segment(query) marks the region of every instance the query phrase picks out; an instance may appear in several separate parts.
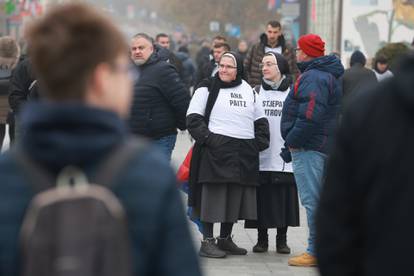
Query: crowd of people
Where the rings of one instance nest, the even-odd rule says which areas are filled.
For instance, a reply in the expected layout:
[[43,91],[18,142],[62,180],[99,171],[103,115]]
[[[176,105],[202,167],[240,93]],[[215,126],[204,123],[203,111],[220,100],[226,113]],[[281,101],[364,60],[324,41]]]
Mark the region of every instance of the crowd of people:
[[[210,43],[203,40],[194,62],[186,44],[173,51],[169,34],[161,33],[154,37],[140,31],[127,42],[114,24],[99,12],[84,4],[66,4],[52,9],[43,17],[35,21],[26,31],[28,56],[21,55],[19,46],[12,37],[0,37],[0,151],[8,125],[12,148],[0,156],[0,275],[105,275],[103,267],[123,275],[201,275],[200,269],[170,161],[177,139],[177,130],[188,130],[193,142],[189,174],[188,204],[190,220],[199,222],[202,239],[198,253],[199,257],[224,258],[229,255],[246,255],[250,250],[237,245],[232,233],[234,222],[245,220],[244,228],[257,229],[257,242],[250,251],[261,253],[269,250],[268,229],[276,228],[276,253],[289,255],[288,228],[299,226],[299,201],[305,209],[309,231],[306,253],[289,258],[290,266],[319,266],[322,275],[390,275],[395,267],[382,255],[389,250],[410,249],[411,241],[403,241],[411,232],[409,195],[411,190],[409,165],[410,143],[412,119],[413,56],[406,57],[397,74],[389,69],[390,59],[378,53],[372,61],[372,69],[366,68],[367,60],[361,50],[352,53],[349,69],[345,69],[337,55],[326,53],[324,39],[315,34],[302,35],[293,46],[284,37],[281,23],[269,20],[258,42],[250,47],[243,39],[234,51],[224,36],[218,35]],[[76,256],[77,242],[70,245],[71,251],[62,245],[69,232],[75,242],[86,238],[82,231],[62,231],[80,223],[68,215],[75,210],[91,214],[87,224],[102,223],[108,215],[118,217],[102,232],[97,231],[85,247],[85,255]],[[407,275],[410,255],[406,254],[399,275]],[[109,257],[115,249],[125,252],[123,260]],[[105,211],[99,213],[90,200],[96,200]],[[214,237],[214,226],[220,222],[220,237]],[[121,206],[122,216],[115,215],[114,205]],[[378,222],[382,222],[387,231],[377,231]],[[101,184],[102,192],[90,183]],[[95,241],[100,249],[91,247]],[[386,209],[389,202],[394,209]],[[41,259],[38,252],[46,254]]]

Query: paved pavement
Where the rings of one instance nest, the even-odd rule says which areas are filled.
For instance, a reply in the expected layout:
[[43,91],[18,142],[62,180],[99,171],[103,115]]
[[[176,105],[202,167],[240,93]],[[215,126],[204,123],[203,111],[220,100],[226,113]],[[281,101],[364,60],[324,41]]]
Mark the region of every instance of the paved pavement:
[[[286,264],[289,257],[303,252],[306,248],[307,231],[305,211],[302,207],[300,215],[301,219],[300,221],[301,227],[292,227],[288,229],[288,244],[292,250],[292,255],[283,255],[275,253],[275,230],[269,230],[269,252],[265,253],[253,253],[252,248],[256,242],[257,236],[257,232],[253,229],[244,229],[242,220],[234,226],[233,234],[235,242],[240,246],[245,248],[249,251],[247,256],[230,256],[225,259],[215,259],[201,258],[201,263],[205,276],[268,276],[272,275],[281,276],[315,276],[319,275],[316,268],[303,268],[291,267]],[[173,166],[177,168],[184,158],[188,150],[191,146],[191,142],[187,133],[183,132],[178,134],[176,147],[174,151],[172,160]],[[196,249],[198,250],[202,238],[195,225],[190,222],[190,225]],[[215,225],[215,236],[219,235],[219,225]]]

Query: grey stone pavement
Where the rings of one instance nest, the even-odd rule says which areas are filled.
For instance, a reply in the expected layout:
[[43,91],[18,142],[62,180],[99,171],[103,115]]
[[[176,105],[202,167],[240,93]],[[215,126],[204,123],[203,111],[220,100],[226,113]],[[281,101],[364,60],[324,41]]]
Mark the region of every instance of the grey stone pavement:
[[[265,253],[253,253],[252,248],[256,242],[257,232],[253,229],[244,229],[243,225],[243,221],[239,221],[234,227],[233,233],[235,242],[240,246],[245,248],[249,251],[247,256],[230,256],[224,259],[216,259],[200,258],[200,262],[205,276],[268,276],[272,275],[281,276],[315,276],[319,275],[316,268],[301,268],[288,266],[287,263],[289,257],[303,253],[306,248],[307,232],[305,211],[301,207],[300,214],[300,227],[292,227],[288,229],[288,244],[292,250],[292,255],[283,255],[275,253],[275,230],[269,230],[269,252]],[[175,149],[173,153],[172,164],[176,169],[181,164],[191,144],[188,134],[185,132],[179,132]],[[196,249],[198,251],[202,237],[194,223],[190,222],[191,231]],[[217,236],[219,231],[219,225],[217,224],[214,229]],[[185,200],[184,194],[182,199]]]

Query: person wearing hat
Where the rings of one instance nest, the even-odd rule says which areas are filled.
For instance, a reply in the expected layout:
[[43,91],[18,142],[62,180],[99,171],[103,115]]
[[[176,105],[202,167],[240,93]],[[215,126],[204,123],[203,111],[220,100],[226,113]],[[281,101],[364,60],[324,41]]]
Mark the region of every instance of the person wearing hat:
[[276,252],[283,254],[289,254],[291,250],[287,244],[287,234],[288,226],[299,226],[299,205],[296,185],[292,171],[292,167],[291,162],[285,162],[280,155],[281,150],[284,146],[284,141],[281,135],[280,129],[281,113],[283,105],[288,94],[292,83],[288,62],[281,54],[271,52],[264,55],[261,65],[263,76],[261,85],[254,88],[259,92],[259,100],[265,110],[265,114],[269,122],[270,136],[270,147],[260,153],[260,170],[259,175],[260,185],[257,189],[257,208],[258,216],[257,220],[248,220],[245,224],[245,228],[257,228],[258,234],[257,244],[253,248],[253,252],[264,252],[268,251],[268,228],[277,228],[276,243]]
[[282,136],[291,154],[293,170],[301,202],[306,209],[309,232],[307,252],[289,259],[289,265],[298,266],[317,266],[317,261],[315,255],[315,225],[314,216],[318,203],[325,163],[336,126],[339,113],[342,94],[342,87],[339,79],[344,74],[344,69],[339,59],[334,55],[325,56],[325,43],[317,34],[307,34],[299,38],[296,53],[299,68],[301,74],[296,81],[294,87],[289,93],[283,107],[281,123]]
[[[15,67],[18,61],[20,53],[19,47],[15,39],[9,36],[0,37],[0,151],[1,151],[5,135],[7,119],[10,111],[10,107],[8,101],[8,96],[10,84],[10,80],[12,75],[12,71]],[[13,134],[13,131],[9,131],[10,138]]]
[[[239,219],[257,219],[256,187],[259,183],[259,152],[267,148],[269,144],[269,125],[258,97],[249,84],[242,79],[243,73],[243,66],[240,56],[233,52],[225,52],[218,61],[219,71],[213,77],[202,82],[196,90],[192,98],[187,114],[187,124],[188,130],[195,141],[190,168],[189,191],[189,206],[193,208],[193,216],[202,222],[203,239],[199,253],[201,257],[218,258],[223,258],[227,255],[247,255],[247,250],[236,245],[231,236],[233,225]],[[217,240],[213,237],[213,227],[216,222],[221,223],[220,236]]]
[[373,71],[365,67],[366,61],[364,54],[361,51],[357,50],[351,55],[350,62],[350,68],[346,69],[343,76],[343,95],[347,96],[351,94],[356,91],[369,87],[377,83],[377,80]]

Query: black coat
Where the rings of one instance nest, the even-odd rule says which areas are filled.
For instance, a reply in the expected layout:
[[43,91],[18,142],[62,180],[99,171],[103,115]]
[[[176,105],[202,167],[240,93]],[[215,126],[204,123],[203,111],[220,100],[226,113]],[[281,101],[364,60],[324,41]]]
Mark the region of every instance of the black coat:
[[214,60],[211,60],[211,61],[204,63],[202,67],[198,69],[194,83],[197,88],[198,83],[199,84],[204,80],[211,77],[213,71],[216,65]]
[[412,275],[412,254],[414,246],[414,199],[413,155],[414,151],[414,54],[405,60],[400,71],[392,78],[363,93],[359,93],[348,102],[327,169],[326,181],[323,186],[316,225],[317,231],[317,241],[316,245],[318,265],[323,276],[328,275],[342,276],[355,275],[365,276]]
[[185,118],[190,99],[189,93],[183,84],[174,66],[170,64],[166,61],[165,55],[168,55],[168,51],[160,47],[156,47],[153,53],[145,64],[137,67],[140,73],[140,77],[134,86],[134,94],[130,120],[130,128],[133,133],[156,139],[177,133],[177,128],[185,131],[186,127]]
[[12,110],[16,114],[20,111],[22,107],[29,99],[34,98],[32,99],[38,98],[39,94],[39,90],[35,75],[29,58],[24,58],[26,59],[21,60],[13,71],[12,76],[10,80],[9,97],[9,103]]
[[233,183],[251,186],[258,186],[259,166],[259,152],[268,148],[270,138],[268,122],[266,118],[262,118],[255,121],[255,139],[239,139],[210,132],[204,117],[198,114],[190,114],[187,118],[187,123],[189,132],[196,141],[193,152],[193,159],[197,158],[199,161],[194,167],[195,162],[191,162],[190,181],[189,206],[195,206],[201,195],[201,183]]
[[343,95],[346,96],[351,94],[355,91],[362,90],[369,87],[374,85],[378,82],[376,78],[375,73],[371,70],[366,68],[360,64],[356,63],[349,69],[345,70],[342,81],[343,81]]

